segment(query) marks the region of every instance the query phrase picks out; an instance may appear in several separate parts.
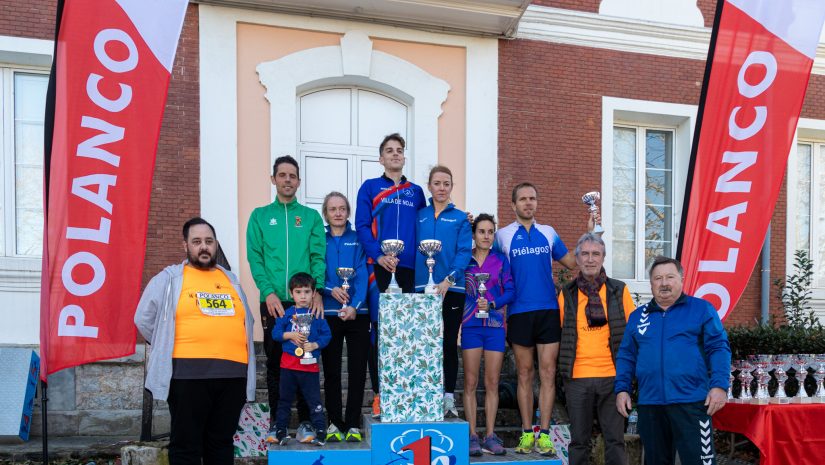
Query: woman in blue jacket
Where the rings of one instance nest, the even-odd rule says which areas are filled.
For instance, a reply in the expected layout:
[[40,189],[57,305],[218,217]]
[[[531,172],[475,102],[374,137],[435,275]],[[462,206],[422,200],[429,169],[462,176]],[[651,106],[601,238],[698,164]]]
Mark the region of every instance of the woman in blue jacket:
[[[437,287],[437,293],[443,297],[442,312],[444,327],[443,334],[444,370],[444,408],[446,417],[457,417],[458,413],[455,405],[454,394],[458,370],[458,350],[457,341],[465,300],[465,271],[472,255],[472,237],[471,228],[466,213],[456,208],[449,200],[453,187],[452,172],[445,166],[434,166],[429,175],[428,188],[432,196],[428,206],[418,211],[417,240],[436,239],[441,241],[442,249],[435,257],[436,262],[433,272],[433,278]],[[428,282],[429,272],[425,262],[426,258],[423,254],[419,253],[416,260],[416,291],[423,292]]]
[[[331,341],[322,353],[323,360],[325,401],[329,422],[325,441],[336,441],[361,442],[362,436],[359,428],[366,375],[367,358],[370,342],[369,338],[370,324],[367,303],[367,286],[368,280],[365,252],[349,222],[350,205],[344,194],[332,192],[324,198],[322,212],[328,225],[326,236],[326,275],[323,293],[325,317],[332,334]],[[342,393],[341,376],[343,345],[345,339],[347,344],[349,385],[345,415],[342,419]],[[355,270],[354,276],[348,279],[349,288],[346,292],[341,286],[344,282],[338,275],[337,268],[351,268]],[[342,431],[347,432],[344,438]]]

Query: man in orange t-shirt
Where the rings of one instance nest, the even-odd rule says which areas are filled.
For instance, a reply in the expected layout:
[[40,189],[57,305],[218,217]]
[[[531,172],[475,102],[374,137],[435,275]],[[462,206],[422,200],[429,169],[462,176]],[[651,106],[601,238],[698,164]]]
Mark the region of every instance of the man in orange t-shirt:
[[577,278],[563,286],[559,295],[559,304],[562,329],[559,357],[559,373],[563,376],[571,429],[571,442],[569,448],[570,465],[581,465],[589,463],[590,445],[594,409],[597,414],[605,444],[605,465],[626,465],[624,447],[624,419],[616,410],[613,389],[615,374],[615,357],[622,340],[627,319],[636,307],[624,282],[608,278],[603,267],[605,256],[605,244],[599,236],[592,233],[586,233],[579,239],[575,251],[576,262],[580,271]]
[[255,399],[255,353],[253,345],[253,317],[236,275],[216,264],[217,245],[214,228],[205,220],[195,217],[183,225],[183,245],[187,258],[183,263],[169,266],[152,278],[145,288],[135,314],[135,324],[152,349],[148,358],[145,385],[157,400],[167,400],[171,419],[171,429],[168,451],[170,465],[179,465],[202,462],[217,465],[232,465],[234,458],[233,438],[244,403]]

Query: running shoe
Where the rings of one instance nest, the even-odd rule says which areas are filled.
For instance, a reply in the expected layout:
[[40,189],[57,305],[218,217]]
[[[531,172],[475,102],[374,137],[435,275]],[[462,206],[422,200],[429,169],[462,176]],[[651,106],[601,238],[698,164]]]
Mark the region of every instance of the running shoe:
[[374,397],[372,405],[372,418],[376,419],[380,418],[380,397],[377,393]]
[[445,396],[443,401],[444,403],[444,414],[445,418],[458,418],[458,412],[455,403],[454,397],[450,396]]
[[469,455],[472,457],[477,457],[482,455],[482,450],[480,445],[478,436],[472,433],[469,440]]
[[311,443],[316,437],[316,433],[311,424],[306,422],[300,424],[297,430],[296,434],[296,438],[299,442],[304,443]]
[[330,424],[328,428],[325,433],[325,442],[342,442],[342,433],[334,424]]
[[481,446],[483,451],[489,454],[496,455],[505,455],[506,451],[503,445],[503,441],[494,433],[491,435],[486,437]]
[[556,450],[552,441],[548,433],[540,433],[538,440],[536,442],[536,450],[540,455],[545,456],[549,456],[556,457],[557,455]]
[[287,444],[290,438],[285,429],[276,429],[273,425],[270,429],[267,434],[265,441],[270,444],[277,444],[283,446]]
[[531,431],[529,432],[524,432],[521,434],[519,442],[515,449],[515,453],[525,454],[533,452],[534,449],[535,439],[534,433]]
[[359,429],[353,427],[348,430],[346,434],[346,442],[362,442],[362,437],[361,433]]
[[[326,442],[324,438],[325,434],[325,430],[321,429],[319,429],[315,432],[315,436],[310,442],[311,444],[320,446],[324,446]],[[340,437],[340,433],[339,431],[339,435]]]

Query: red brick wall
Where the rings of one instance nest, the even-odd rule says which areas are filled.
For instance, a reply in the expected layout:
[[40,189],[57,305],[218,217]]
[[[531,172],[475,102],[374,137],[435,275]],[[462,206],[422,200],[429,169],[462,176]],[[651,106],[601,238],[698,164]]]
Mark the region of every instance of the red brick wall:
[[[180,228],[187,219],[200,213],[199,184],[199,76],[198,5],[189,4],[176,57],[160,134],[152,192],[144,272],[144,283],[165,266],[183,259]],[[0,15],[0,35],[4,35],[53,40],[56,5],[56,0],[1,0],[3,9]],[[129,250],[130,254],[144,252],[141,250]]]
[[[598,13],[601,0],[534,0],[531,4],[536,5],[567,9],[588,12]],[[705,26],[708,27],[712,26],[716,5],[716,0],[698,0],[698,6],[702,13],[705,20]]]
[[[531,181],[540,188],[538,221],[553,224],[567,244],[573,244],[585,227],[586,211],[580,200],[581,193],[601,188],[601,114],[602,96],[607,96],[698,105],[704,67],[704,61],[661,57],[525,40],[501,40],[499,50],[499,215],[501,225],[514,220],[510,198],[512,186],[522,181]],[[773,217],[771,267],[771,280],[784,276],[785,266],[786,191],[784,185]],[[727,321],[728,324],[752,324],[759,319],[761,268],[758,264],[742,299]],[[825,76],[813,76],[803,111],[805,117],[825,119]],[[781,311],[772,284],[770,309],[774,313]]]
[[40,39],[53,40],[57,0],[1,0],[0,15],[0,35],[23,37]]
[[200,214],[199,179],[200,175],[199,146],[199,33],[197,4],[189,4],[175,60],[160,136],[153,183],[144,270],[144,283],[166,266],[180,261],[186,258],[183,253],[181,227],[186,220]]

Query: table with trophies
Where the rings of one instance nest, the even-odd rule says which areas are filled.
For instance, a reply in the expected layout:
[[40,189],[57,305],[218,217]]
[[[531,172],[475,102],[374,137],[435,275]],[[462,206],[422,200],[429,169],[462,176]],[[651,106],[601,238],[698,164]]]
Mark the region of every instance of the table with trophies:
[[[825,354],[782,354],[778,355],[752,355],[732,363],[731,383],[727,405],[712,417],[715,429],[744,435],[760,449],[760,465],[800,464],[821,465],[825,462],[825,363]],[[789,383],[788,371],[792,368],[794,381]],[[775,384],[775,390],[768,389]],[[734,385],[742,387],[734,390]],[[791,397],[787,391],[794,392]],[[740,391],[737,397],[733,394]]]

